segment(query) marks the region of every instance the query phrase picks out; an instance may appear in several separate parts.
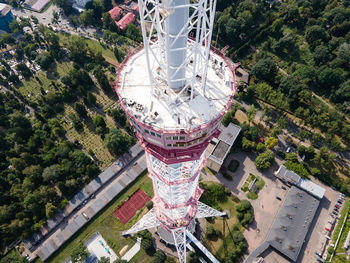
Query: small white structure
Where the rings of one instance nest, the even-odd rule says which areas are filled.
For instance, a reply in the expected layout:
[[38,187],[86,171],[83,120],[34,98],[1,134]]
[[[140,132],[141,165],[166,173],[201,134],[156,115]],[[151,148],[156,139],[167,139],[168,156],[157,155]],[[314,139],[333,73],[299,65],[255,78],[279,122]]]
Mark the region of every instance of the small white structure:
[[129,250],[127,252],[122,258],[122,260],[126,260],[128,262],[138,253],[141,247],[141,238],[137,238],[137,241],[133,247]]
[[112,263],[119,258],[118,257],[114,251],[108,246],[106,242],[101,235],[97,232],[93,237],[86,242],[86,246],[89,252],[93,255],[99,260],[103,257],[109,258],[111,263]]

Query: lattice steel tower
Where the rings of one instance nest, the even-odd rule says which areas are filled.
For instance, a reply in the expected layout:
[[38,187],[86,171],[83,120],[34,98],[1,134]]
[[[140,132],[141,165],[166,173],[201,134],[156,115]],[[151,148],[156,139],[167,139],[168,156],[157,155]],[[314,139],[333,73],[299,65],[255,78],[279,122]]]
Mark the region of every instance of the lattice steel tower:
[[129,54],[118,70],[116,88],[122,107],[130,119],[141,145],[145,149],[149,174],[153,182],[154,192],[154,208],[150,211],[135,225],[123,234],[129,234],[157,226],[157,232],[163,240],[176,246],[180,262],[186,262],[186,235],[192,239],[195,228],[195,218],[199,218],[224,215],[222,213],[198,201],[203,191],[198,184],[200,172],[206,161],[205,150],[212,138],[220,134],[219,128],[222,117],[231,104],[235,89],[235,74],[231,65],[221,53],[210,47],[215,10],[216,0],[139,0],[140,18],[144,45]]

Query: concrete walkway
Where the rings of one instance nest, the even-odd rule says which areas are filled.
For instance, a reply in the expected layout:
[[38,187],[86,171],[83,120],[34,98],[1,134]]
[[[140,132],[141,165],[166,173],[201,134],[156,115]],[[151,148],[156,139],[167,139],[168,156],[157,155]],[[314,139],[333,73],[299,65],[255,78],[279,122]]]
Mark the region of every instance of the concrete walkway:
[[137,238],[137,241],[135,245],[129,250],[127,252],[122,258],[122,260],[126,260],[128,262],[138,253],[141,247],[141,238]]

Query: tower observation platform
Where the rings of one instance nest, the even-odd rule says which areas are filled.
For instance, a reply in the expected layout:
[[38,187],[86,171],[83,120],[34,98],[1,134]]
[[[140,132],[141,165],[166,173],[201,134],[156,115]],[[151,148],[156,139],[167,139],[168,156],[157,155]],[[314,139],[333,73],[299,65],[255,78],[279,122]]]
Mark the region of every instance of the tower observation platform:
[[230,108],[235,91],[235,69],[220,52],[210,46],[214,19],[216,0],[139,0],[140,18],[144,44],[128,54],[119,69],[115,88],[121,102],[121,106],[129,118],[141,145],[145,149],[149,174],[154,186],[153,208],[135,225],[123,234],[130,234],[145,229],[156,227],[161,238],[176,246],[180,262],[186,262],[186,236],[194,231],[195,219],[211,216],[220,216],[224,214],[198,201],[203,191],[198,184],[200,172],[206,161],[204,152],[212,138],[220,134],[219,125],[224,114]]

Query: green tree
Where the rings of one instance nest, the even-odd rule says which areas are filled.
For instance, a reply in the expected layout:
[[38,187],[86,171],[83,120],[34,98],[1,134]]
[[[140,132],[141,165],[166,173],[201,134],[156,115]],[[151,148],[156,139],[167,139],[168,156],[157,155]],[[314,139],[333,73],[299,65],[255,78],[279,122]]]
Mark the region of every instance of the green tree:
[[58,179],[61,173],[60,168],[56,165],[52,165],[50,166],[45,168],[42,174],[42,177],[45,182],[56,181],[54,180]]
[[57,211],[57,207],[51,203],[49,202],[47,203],[46,203],[45,207],[46,217],[49,218],[53,217],[54,215]]
[[87,95],[86,100],[88,104],[92,105],[96,105],[96,97],[92,92],[88,92]]
[[106,122],[105,122],[104,118],[100,115],[96,115],[93,120],[94,124],[96,127],[96,132],[101,135],[105,134],[105,133],[107,130]]
[[86,26],[89,25],[93,25],[95,21],[94,15],[94,11],[91,9],[86,9],[88,10],[84,10],[80,15],[80,20],[82,24],[82,25]]
[[87,112],[85,106],[79,103],[75,103],[74,108],[75,110],[81,118],[86,118],[87,116]]
[[140,29],[135,25],[134,24],[130,24],[126,27],[125,35],[129,38],[136,41],[142,41],[142,37]]
[[257,112],[257,108],[256,110],[254,105],[253,105],[247,110],[248,120],[249,125],[250,123],[254,123],[254,119]]
[[110,131],[105,137],[104,142],[109,151],[114,155],[118,155],[122,154],[127,151],[127,150],[131,145],[133,141],[132,140],[128,135],[122,133],[119,129],[114,128],[110,130]]
[[278,145],[278,139],[274,137],[268,137],[265,142],[266,148],[268,149],[272,149],[276,146]]
[[165,254],[162,250],[158,250],[153,256],[154,257],[154,261],[152,262],[157,263],[164,263],[166,259],[167,258]]
[[71,257],[72,263],[81,263],[85,261],[85,260],[89,255],[89,253],[85,246],[81,241],[79,244],[75,246],[72,252]]
[[251,74],[256,76],[258,79],[263,80],[270,83],[273,82],[277,73],[277,68],[275,64],[270,57],[265,59],[260,59],[253,67],[251,71]]
[[257,168],[261,170],[265,170],[269,168],[273,163],[275,158],[274,153],[270,150],[268,150],[264,152],[258,155],[258,156],[255,160],[255,164]]
[[100,260],[99,259],[97,263],[110,263],[110,259],[106,257],[101,257]]
[[327,36],[325,31],[321,26],[317,25],[313,25],[313,26],[307,28],[305,32],[305,38],[308,43],[311,44],[317,40],[323,40],[323,41],[327,39]]
[[246,152],[249,152],[254,150],[255,148],[255,143],[249,140],[245,137],[243,137],[242,142],[242,150]]
[[321,45],[316,47],[313,53],[313,59],[316,65],[321,65],[327,63],[330,59],[330,53],[327,47],[323,45]]

